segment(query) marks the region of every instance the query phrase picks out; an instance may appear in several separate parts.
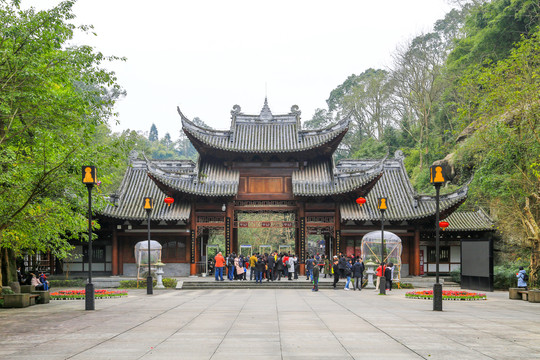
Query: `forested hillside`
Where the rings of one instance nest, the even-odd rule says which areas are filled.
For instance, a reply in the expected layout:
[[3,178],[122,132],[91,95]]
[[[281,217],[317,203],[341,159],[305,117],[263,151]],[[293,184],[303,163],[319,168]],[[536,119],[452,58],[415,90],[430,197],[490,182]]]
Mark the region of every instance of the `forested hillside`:
[[540,257],[540,61],[540,3],[528,0],[495,0],[456,2],[456,8],[434,24],[433,31],[420,34],[398,47],[392,55],[391,68],[363,70],[359,75],[352,75],[330,92],[326,109],[317,109],[312,119],[304,124],[306,128],[318,128],[348,116],[353,121],[337,157],[362,158],[382,157],[400,148],[406,155],[406,167],[417,190],[423,193],[434,192],[429,183],[428,168],[435,162],[443,162],[452,170],[448,191],[474,177],[470,189],[470,196],[464,207],[473,209],[479,207],[485,208],[498,223],[501,239],[496,248],[499,262],[519,262],[520,257],[530,258],[531,274],[537,279]]

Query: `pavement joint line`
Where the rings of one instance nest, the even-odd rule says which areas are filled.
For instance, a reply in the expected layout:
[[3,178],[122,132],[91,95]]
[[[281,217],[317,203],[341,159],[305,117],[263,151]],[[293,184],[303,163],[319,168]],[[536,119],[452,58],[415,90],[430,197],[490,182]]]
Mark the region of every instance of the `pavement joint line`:
[[283,349],[282,342],[281,327],[279,318],[278,303],[277,304],[278,299],[277,295],[277,291],[274,290],[275,306],[276,315],[277,321],[279,338],[280,352],[280,356],[282,360],[283,360]]
[[210,360],[216,355],[216,353],[229,333],[231,329],[239,317],[241,313],[245,307],[249,302],[249,301],[253,295],[252,296],[252,292],[251,291],[249,296],[240,309],[236,315],[235,319],[231,322],[231,324],[224,335],[212,354],[209,359]]
[[[137,358],[138,359],[136,360],[141,359],[150,353],[155,350],[162,344],[187,326],[204,313],[208,311],[207,310],[212,308],[212,306],[220,302],[222,298],[218,298],[211,306],[205,308],[201,311],[195,316],[171,334],[157,344],[151,349],[147,350],[144,354]],[[180,305],[183,305],[188,302],[185,302]],[[213,293],[209,293],[210,296]]]
[[170,308],[169,309],[158,314],[123,331],[113,336],[99,342],[87,348],[69,356],[65,358],[66,360],[74,357],[92,349],[118,337],[156,318],[161,316],[166,313],[176,308],[196,299],[195,297]]
[[311,310],[316,316],[325,326],[328,330],[334,337],[350,357],[350,358],[354,360],[355,359],[354,357],[347,349],[339,339],[334,333],[328,326],[327,324],[313,308],[309,302],[307,301],[305,297],[301,297],[304,302]]
[[[399,344],[418,356],[423,359],[428,359],[419,353],[413,349],[403,343],[373,323],[359,315],[354,312],[333,299],[323,292],[321,293],[328,298],[328,299],[352,314],[356,317],[362,320],[367,323]],[[389,314],[389,312],[383,309],[383,311],[388,312]]]

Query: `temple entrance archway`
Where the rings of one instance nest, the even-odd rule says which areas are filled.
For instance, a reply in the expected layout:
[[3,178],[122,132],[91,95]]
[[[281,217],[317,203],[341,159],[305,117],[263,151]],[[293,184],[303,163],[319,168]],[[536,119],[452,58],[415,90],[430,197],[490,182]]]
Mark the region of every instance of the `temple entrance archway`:
[[239,252],[244,248],[250,246],[253,253],[270,253],[274,251],[282,251],[286,250],[294,253],[298,253],[297,227],[298,229],[297,216],[295,211],[280,211],[254,210],[252,211],[235,211],[235,219],[234,224],[236,243],[235,252]]

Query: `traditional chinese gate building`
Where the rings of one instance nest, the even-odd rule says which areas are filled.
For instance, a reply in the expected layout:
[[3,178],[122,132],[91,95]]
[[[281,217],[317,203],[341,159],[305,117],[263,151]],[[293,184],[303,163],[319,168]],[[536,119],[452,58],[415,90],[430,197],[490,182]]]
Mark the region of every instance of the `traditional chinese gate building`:
[[[343,160],[334,163],[333,155],[347,131],[350,122],[343,121],[329,127],[317,130],[302,130],[298,106],[293,106],[288,114],[273,115],[266,100],[259,115],[245,115],[237,104],[232,109],[230,130],[214,130],[197,126],[179,111],[183,130],[199,154],[198,161],[144,160],[132,159],[119,190],[111,197],[111,203],[100,215],[103,226],[99,239],[94,245],[94,270],[110,274],[132,275],[135,271],[134,244],[147,238],[146,214],[142,206],[144,197],[153,196],[155,207],[151,215],[152,238],[163,245],[162,260],[166,265],[166,275],[178,276],[205,272],[207,245],[215,245],[225,253],[242,251],[242,238],[251,241],[251,251],[274,250],[289,250],[298,254],[302,263],[309,253],[321,252],[330,255],[340,252],[360,255],[360,242],[364,234],[380,228],[380,213],[377,208],[377,197],[388,197],[388,209],[385,215],[385,230],[395,232],[403,241],[402,276],[434,272],[435,252],[434,230],[435,214],[435,197],[417,194],[412,187],[403,164],[404,157],[399,150],[392,158],[373,160]],[[441,219],[445,219],[451,224],[441,237],[441,273],[460,266],[459,246],[461,238],[479,239],[491,236],[494,225],[484,212],[454,212],[466,200],[468,188],[464,186],[453,193],[441,196]],[[254,243],[259,240],[244,236],[245,231],[261,228],[279,229],[278,240],[270,244]],[[85,251],[82,243],[76,250],[84,256],[70,262],[71,271],[85,271]],[[354,201],[361,195],[368,201],[361,207]],[[162,202],[167,195],[176,201],[170,206]]]

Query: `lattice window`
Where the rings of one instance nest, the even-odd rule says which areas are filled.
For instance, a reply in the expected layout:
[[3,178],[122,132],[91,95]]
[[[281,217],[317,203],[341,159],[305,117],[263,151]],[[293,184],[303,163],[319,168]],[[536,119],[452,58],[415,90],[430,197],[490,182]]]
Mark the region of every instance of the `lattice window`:
[[197,227],[197,236],[201,236],[204,230],[213,230],[225,232],[225,226],[210,226],[200,225],[198,226]]
[[334,231],[334,226],[312,226],[308,225],[306,226],[307,234],[313,235],[316,234],[328,234],[333,235]]
[[197,216],[197,223],[224,223],[225,219],[225,217],[223,216]]
[[250,207],[269,207],[273,206],[277,207],[288,206],[295,207],[297,202],[293,201],[278,201],[276,200],[260,201],[238,200],[234,202],[235,206]]
[[306,222],[309,223],[334,223],[334,217],[332,216],[309,216],[306,218]]

